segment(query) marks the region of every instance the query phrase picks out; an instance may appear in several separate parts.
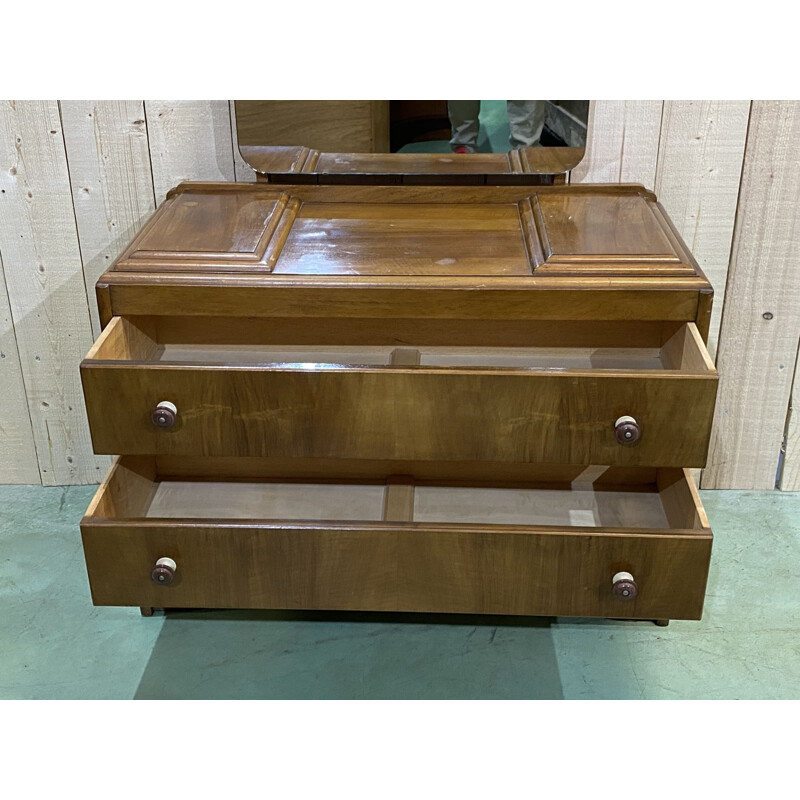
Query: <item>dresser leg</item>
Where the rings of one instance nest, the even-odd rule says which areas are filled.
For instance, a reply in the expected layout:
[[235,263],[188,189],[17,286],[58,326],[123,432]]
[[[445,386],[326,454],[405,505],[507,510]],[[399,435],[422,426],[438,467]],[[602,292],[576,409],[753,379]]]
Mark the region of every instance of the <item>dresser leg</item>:
[[153,615],[154,609],[153,607],[140,607],[140,611],[142,616],[145,617],[150,617]]
[[654,624],[657,626],[661,627],[665,627],[669,625],[670,621],[669,619],[655,619],[657,620],[653,620]]

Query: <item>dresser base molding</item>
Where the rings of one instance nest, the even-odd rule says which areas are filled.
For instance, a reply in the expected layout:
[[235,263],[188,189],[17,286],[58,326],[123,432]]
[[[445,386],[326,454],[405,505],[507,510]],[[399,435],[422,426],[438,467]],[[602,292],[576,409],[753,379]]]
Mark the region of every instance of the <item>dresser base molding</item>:
[[[688,471],[675,469],[628,471],[626,484],[603,482],[604,467],[568,483],[443,484],[397,474],[352,482],[310,481],[251,475],[227,481],[159,475],[157,459],[123,457],[116,463],[81,524],[94,604],[178,608],[291,609],[601,617],[635,619],[700,619],[713,538]],[[620,599],[612,589],[612,578],[623,571],[634,577],[639,591],[630,599]],[[150,577],[155,564],[166,557],[177,565],[173,582],[161,586]]]
[[[160,611],[165,613],[170,609],[162,608],[146,607],[142,606],[140,609],[141,616],[148,618],[153,616],[156,611]],[[664,619],[656,619],[651,622],[658,627],[665,627],[669,625],[670,620]],[[629,621],[634,622],[644,622],[648,620],[629,620],[620,618],[618,621],[627,622]]]

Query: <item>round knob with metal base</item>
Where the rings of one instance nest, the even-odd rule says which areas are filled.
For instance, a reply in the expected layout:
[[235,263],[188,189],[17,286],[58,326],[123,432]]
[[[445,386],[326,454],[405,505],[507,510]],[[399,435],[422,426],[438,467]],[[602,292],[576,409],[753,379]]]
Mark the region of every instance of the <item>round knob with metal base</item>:
[[163,557],[158,559],[154,567],[151,572],[151,578],[153,582],[159,585],[167,586],[173,583],[177,569],[177,565],[175,561],[168,557]]
[[177,419],[177,407],[172,403],[168,401],[161,401],[151,413],[151,421],[156,427],[164,429],[173,428]]
[[638,593],[638,587],[631,573],[627,572],[617,572],[612,579],[612,590],[613,594],[618,600],[625,601],[629,601],[635,599]]
[[615,434],[617,440],[620,444],[627,445],[635,443],[641,437],[641,428],[635,419],[630,416],[620,416],[614,424]]

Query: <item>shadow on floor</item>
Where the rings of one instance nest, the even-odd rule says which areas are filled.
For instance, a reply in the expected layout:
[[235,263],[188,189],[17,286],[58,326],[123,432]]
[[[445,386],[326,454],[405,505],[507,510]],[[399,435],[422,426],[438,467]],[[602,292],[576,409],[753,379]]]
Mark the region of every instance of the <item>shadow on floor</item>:
[[549,619],[461,615],[270,611],[168,611],[137,691],[136,699],[511,699],[564,699]]

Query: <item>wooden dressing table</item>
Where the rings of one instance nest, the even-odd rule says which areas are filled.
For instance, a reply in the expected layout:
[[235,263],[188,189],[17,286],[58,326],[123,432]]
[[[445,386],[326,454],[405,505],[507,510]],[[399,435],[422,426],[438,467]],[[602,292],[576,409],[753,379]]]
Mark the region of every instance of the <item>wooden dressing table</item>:
[[526,173],[509,173],[509,184],[418,185],[404,173],[391,186],[361,171],[348,183],[320,182],[319,173],[288,170],[256,184],[186,183],[176,187],[97,286],[104,331],[80,367],[95,452],[119,455],[81,524],[94,604],[179,608],[322,609],[584,616],[659,620],[700,618],[713,538],[689,469],[706,463],[718,374],[705,347],[712,302],[711,286],[651,192],[634,185],[537,185],[513,183]]

